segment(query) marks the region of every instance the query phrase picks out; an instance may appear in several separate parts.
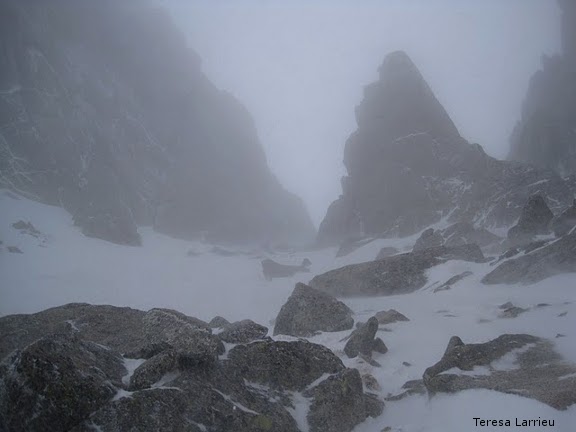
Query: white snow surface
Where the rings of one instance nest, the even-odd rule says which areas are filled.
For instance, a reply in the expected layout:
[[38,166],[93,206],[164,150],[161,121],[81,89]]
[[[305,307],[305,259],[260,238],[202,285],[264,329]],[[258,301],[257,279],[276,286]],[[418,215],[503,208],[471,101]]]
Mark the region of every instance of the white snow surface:
[[[220,315],[232,321],[248,318],[272,328],[275,317],[298,281],[307,283],[314,275],[349,264],[373,260],[383,246],[394,246],[401,252],[410,251],[418,235],[400,239],[376,239],[345,257],[335,258],[337,247],[299,253],[252,254],[225,257],[209,252],[213,245],[176,239],[159,234],[148,228],[139,228],[144,242],[142,247],[121,246],[83,236],[65,210],[31,201],[0,190],[0,295],[0,315],[37,312],[47,308],[73,302],[127,306],[145,310],[155,307],[172,308],[204,320]],[[424,288],[411,294],[383,297],[343,299],[353,310],[357,321],[365,321],[376,312],[393,308],[407,316],[410,321],[381,326],[378,334],[390,350],[384,355],[375,353],[373,358],[383,366],[374,367],[359,359],[349,359],[342,353],[346,341],[340,341],[351,332],[324,333],[309,339],[327,346],[340,356],[345,365],[373,375],[382,387],[379,395],[398,394],[406,381],[421,378],[424,370],[440,359],[451,336],[458,334],[466,344],[486,342],[504,333],[526,333],[550,339],[567,361],[576,362],[576,274],[558,275],[533,285],[482,285],[480,279],[495,267],[485,264],[451,261],[428,271],[429,281]],[[526,427],[521,430],[572,432],[576,423],[576,405],[562,412],[534,400],[487,390],[472,390],[449,395],[413,396],[397,402],[387,402],[383,414],[358,426],[354,432],[379,431],[389,426],[392,431],[413,432],[509,431],[521,429],[516,427],[476,427],[473,418],[494,419],[548,419],[556,420],[553,428]],[[305,256],[312,261],[311,273],[298,273],[295,277],[266,281],[262,274],[260,260],[266,257],[288,264],[299,264]],[[498,318],[500,305],[509,301],[529,310],[513,319]],[[469,269],[474,274],[456,283],[450,290],[433,293],[433,286]],[[19,220],[29,221],[45,236],[37,238],[19,232],[10,225]],[[295,414],[304,429],[308,401],[297,398]],[[514,368],[514,355],[496,364],[503,368]],[[23,254],[9,253],[6,246],[18,246]],[[282,340],[294,340],[288,337],[276,337]],[[190,249],[198,254],[188,256]],[[549,306],[535,307],[543,302]]]

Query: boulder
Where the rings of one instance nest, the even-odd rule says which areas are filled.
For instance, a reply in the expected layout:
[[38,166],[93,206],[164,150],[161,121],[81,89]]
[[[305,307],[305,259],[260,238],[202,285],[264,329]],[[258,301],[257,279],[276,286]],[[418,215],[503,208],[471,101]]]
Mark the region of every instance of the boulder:
[[313,398],[307,418],[311,432],[351,432],[355,427],[369,416],[376,417],[382,413],[384,404],[376,398],[364,393],[361,376],[357,369],[346,369],[329,377],[313,388],[305,392],[306,396]]
[[484,263],[485,259],[478,245],[468,244],[451,248],[443,246],[392,256],[381,260],[345,266],[314,277],[310,283],[312,287],[336,296],[367,296],[390,295],[408,293],[424,287],[427,282],[426,270],[449,260],[461,260]]
[[268,332],[268,328],[256,323],[251,320],[248,319],[240,321],[225,326],[223,331],[218,334],[218,337],[223,341],[229,343],[246,343],[265,338]]
[[22,314],[0,317],[0,359],[16,349],[21,349],[38,339],[51,334],[66,332],[76,335],[84,340],[94,342],[111,348],[119,352],[126,352],[137,351],[149,343],[144,332],[143,319],[146,312],[126,307],[118,307],[106,305],[94,305],[79,303],[73,303],[52,308],[33,314],[28,315]]
[[309,267],[311,263],[309,259],[305,258],[300,265],[287,265],[278,263],[270,259],[266,259],[261,262],[263,273],[267,281],[268,280],[272,280],[274,278],[278,278],[291,277],[300,272],[310,272]]
[[439,392],[452,393],[469,389],[489,389],[535,399],[547,404],[557,409],[565,409],[576,402],[576,365],[565,362],[554,350],[551,342],[534,336],[523,334],[505,334],[486,343],[474,344],[464,344],[461,339],[455,336],[451,338],[447,348],[441,360],[424,372],[423,381],[429,392],[433,394]]
[[444,239],[442,235],[439,231],[435,231],[432,227],[424,231],[423,231],[421,235],[417,240],[413,248],[413,251],[417,251],[430,248],[441,246],[444,244]]
[[121,377],[125,372],[120,355],[97,344],[81,340],[75,336],[62,334],[44,337],[5,358],[0,365],[0,430],[12,431],[23,430],[29,431],[68,430],[88,418],[90,414],[108,402],[116,392],[116,386],[121,386]]
[[320,345],[302,341],[289,342],[277,341],[259,341],[244,345],[239,345],[231,349],[228,354],[228,367],[233,369],[241,376],[248,381],[272,387],[296,391],[302,391],[313,382],[325,374],[333,374],[344,370],[344,366],[339,358],[327,348]]
[[379,325],[377,318],[371,317],[366,323],[353,331],[350,336],[344,348],[345,354],[350,358],[354,358],[361,354],[369,359],[372,357],[372,351],[375,350],[381,353],[387,353],[387,348],[384,343],[380,338],[376,339],[375,338]]
[[374,317],[376,318],[379,324],[390,324],[395,322],[404,321],[410,321],[406,316],[399,312],[394,309],[389,309],[391,310],[381,311],[376,313]]
[[321,331],[328,332],[344,331],[352,328],[354,323],[352,310],[343,303],[326,293],[310,287],[302,283],[298,283],[287,301],[282,307],[275,321],[274,335],[282,334],[300,337],[311,336]]
[[516,258],[511,258],[504,261],[482,279],[482,283],[487,284],[513,284],[517,283],[530,284],[538,282],[552,276],[563,273],[572,273],[576,272],[576,231],[555,241]]
[[170,349],[161,352],[148,359],[142,364],[135,369],[133,374],[130,379],[129,388],[133,391],[149,388],[159,381],[166,374],[178,368],[176,351]]
[[230,323],[227,319],[226,319],[220,316],[215,316],[209,323],[209,327],[212,328],[223,328],[231,324]]

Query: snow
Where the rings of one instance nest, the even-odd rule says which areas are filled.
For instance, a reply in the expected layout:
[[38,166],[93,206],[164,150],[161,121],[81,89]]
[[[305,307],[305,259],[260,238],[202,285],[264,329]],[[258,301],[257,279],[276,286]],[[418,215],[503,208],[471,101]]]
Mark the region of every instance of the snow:
[[[210,252],[213,245],[174,239],[154,232],[149,228],[141,228],[143,247],[121,246],[83,236],[63,209],[38,203],[0,191],[0,300],[0,315],[37,312],[47,308],[73,302],[127,306],[145,310],[155,307],[172,308],[207,321],[218,315],[232,321],[248,318],[272,328],[273,320],[298,281],[306,283],[315,275],[342,266],[374,259],[382,247],[395,247],[402,253],[410,250],[419,235],[401,239],[376,239],[346,256],[335,258],[337,247],[298,253],[250,254],[225,257]],[[385,297],[343,299],[354,311],[356,321],[365,321],[380,310],[396,309],[411,320],[380,326],[378,333],[390,350],[384,355],[375,353],[374,358],[383,367],[374,367],[359,359],[348,359],[343,353],[344,339],[350,332],[323,333],[309,339],[327,346],[342,358],[345,365],[373,375],[381,385],[380,398],[402,392],[401,386],[408,380],[421,379],[424,371],[441,358],[451,336],[459,335],[466,344],[486,342],[504,333],[525,333],[549,339],[567,361],[576,362],[576,295],[574,291],[576,275],[558,275],[533,285],[482,285],[480,279],[494,268],[488,264],[451,261],[430,269],[427,273],[429,280],[424,288],[410,294]],[[356,428],[355,432],[379,431],[388,426],[394,431],[411,432],[447,432],[474,431],[473,417],[489,419],[548,418],[556,420],[555,427],[546,429],[562,432],[572,431],[576,420],[576,406],[561,412],[534,400],[485,390],[471,390],[450,395],[412,396],[399,401],[387,402],[382,416],[368,420]],[[311,273],[298,273],[294,277],[267,281],[263,278],[260,261],[266,256],[285,264],[299,264],[305,256],[312,261]],[[292,414],[302,430],[307,430],[306,416],[311,400],[294,393]],[[30,222],[45,235],[40,239],[18,232],[11,225],[21,219]],[[529,310],[514,319],[499,318],[501,304],[509,302]],[[465,271],[472,271],[472,275],[454,284],[450,290],[434,293],[432,288]],[[496,368],[514,368],[518,351],[490,365]],[[18,246],[24,254],[8,253],[6,246]],[[518,428],[483,427],[477,429],[504,431]],[[135,361],[126,367],[129,375],[137,365]],[[276,340],[296,340],[285,336],[277,336]],[[191,250],[198,252],[193,257],[186,254]],[[162,386],[170,379],[156,384]],[[473,373],[485,372],[478,368]],[[540,429],[527,427],[527,431]]]
[[127,372],[122,378],[122,383],[125,385],[129,385],[130,381],[130,380],[136,369],[146,361],[145,359],[132,359],[124,358],[123,361],[125,369],[126,367]]

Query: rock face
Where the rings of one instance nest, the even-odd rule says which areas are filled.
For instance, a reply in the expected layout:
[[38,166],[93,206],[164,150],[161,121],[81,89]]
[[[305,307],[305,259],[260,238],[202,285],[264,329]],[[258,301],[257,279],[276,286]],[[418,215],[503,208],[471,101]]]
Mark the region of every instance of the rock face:
[[340,301],[328,294],[301,283],[297,283],[291,295],[281,309],[276,319],[274,335],[281,334],[303,337],[311,336],[320,331],[333,332],[351,329],[354,323],[351,309]]
[[550,223],[550,227],[554,233],[556,237],[560,237],[565,235],[569,233],[576,225],[576,200],[574,200],[572,206],[565,210],[560,214],[552,219]]
[[[149,432],[160,430],[182,430],[198,432],[251,432],[264,431],[299,432],[298,418],[293,417],[296,393],[309,402],[307,417],[311,432],[331,430],[350,432],[359,423],[382,412],[382,401],[364,393],[358,370],[345,368],[341,360],[326,347],[304,341],[282,342],[267,340],[235,345],[223,358],[210,348],[215,337],[203,321],[169,309],[156,309],[146,312],[125,308],[72,304],[29,315],[0,317],[0,431],[64,431],[87,432],[93,430],[117,431],[134,430]],[[254,322],[242,321],[232,329],[255,329]],[[326,430],[326,424],[337,425]]]
[[549,225],[554,216],[547,205],[545,200],[540,194],[529,197],[528,201],[523,209],[517,224],[508,231],[508,239],[513,242],[526,243],[531,241],[532,237],[536,235],[549,233]]
[[576,231],[556,241],[533,250],[531,250],[520,256],[511,258],[504,261],[482,279],[483,284],[512,284],[517,283],[530,284],[538,282],[552,276],[563,273],[572,273],[576,272]]
[[423,287],[427,281],[425,271],[434,266],[455,259],[476,262],[484,262],[484,257],[478,245],[469,244],[450,248],[443,246],[393,256],[376,261],[350,265],[324,273],[313,278],[309,286],[324,291],[336,296],[374,296],[399,294],[412,292]]
[[434,95],[416,67],[405,53],[397,52],[387,56],[380,68],[379,80],[365,88],[363,100],[356,110],[358,128],[346,142],[344,157],[347,174],[342,180],[342,196],[329,207],[319,230],[318,241],[322,245],[335,244],[363,236],[404,236],[414,234],[445,217],[452,223],[463,222],[483,228],[509,227],[517,220],[528,197],[539,192],[554,202],[553,212],[565,207],[574,200],[575,180],[562,178],[550,170],[536,169],[527,165],[497,160],[487,155],[479,145],[466,142],[460,135],[446,112]]
[[576,168],[576,42],[576,8],[573,1],[559,0],[562,16],[562,54],[549,57],[544,55],[541,69],[532,77],[526,98],[523,106],[521,119],[515,128],[511,137],[510,159],[528,162],[537,166],[553,169],[563,175],[576,174]]
[[0,134],[0,186],[43,202],[64,207],[86,235],[124,244],[139,245],[138,225],[152,225],[158,231],[182,238],[203,237],[214,241],[299,243],[313,240],[314,230],[302,202],[283,188],[269,169],[252,120],[246,109],[231,95],[215,88],[202,72],[199,58],[186,44],[186,40],[169,18],[153,1],[130,2],[75,0],[33,1],[5,0],[0,5],[1,70],[0,75],[0,115],[3,125]]
[[576,402],[576,365],[566,363],[553,349],[552,345],[549,341],[534,336],[522,334],[506,334],[486,343],[478,344],[464,344],[457,335],[451,338],[445,353],[440,361],[425,371],[423,381],[430,393],[445,392],[452,393],[469,389],[489,389],[536,399],[558,409],[565,409]]

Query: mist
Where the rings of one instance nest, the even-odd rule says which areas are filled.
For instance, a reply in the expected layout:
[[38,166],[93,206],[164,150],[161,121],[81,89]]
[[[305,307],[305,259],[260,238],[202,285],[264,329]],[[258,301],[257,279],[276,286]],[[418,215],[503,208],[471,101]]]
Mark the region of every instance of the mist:
[[323,219],[328,204],[341,194],[340,178],[345,172],[342,162],[344,142],[356,127],[354,108],[361,100],[363,87],[377,79],[377,69],[386,54],[398,50],[406,51],[418,67],[464,137],[469,141],[480,143],[489,155],[504,159],[509,150],[509,136],[518,120],[530,77],[539,69],[542,55],[556,53],[560,48],[559,10],[555,2],[544,0],[510,1],[369,1],[365,2],[343,1],[192,1],[163,1],[187,36],[191,46],[201,55],[204,72],[220,87],[236,95],[248,108],[254,118],[271,167],[286,187],[304,199],[316,225]]
[[210,432],[461,432],[485,427],[531,426],[566,432],[576,424],[576,80],[576,3],[572,0],[284,0],[0,0],[0,431],[136,431],[183,430]]

